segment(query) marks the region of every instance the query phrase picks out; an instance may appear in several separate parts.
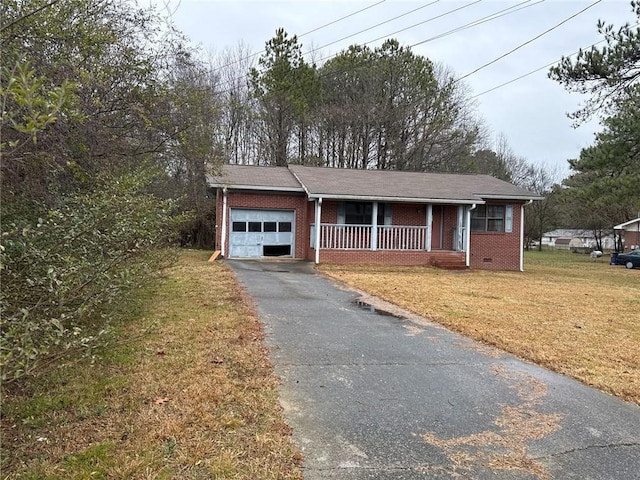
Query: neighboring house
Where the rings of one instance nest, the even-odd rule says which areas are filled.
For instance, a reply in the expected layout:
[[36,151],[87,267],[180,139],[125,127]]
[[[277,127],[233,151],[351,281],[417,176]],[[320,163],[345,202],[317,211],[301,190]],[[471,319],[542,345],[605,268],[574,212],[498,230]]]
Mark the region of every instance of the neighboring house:
[[224,258],[246,258],[280,256],[310,260],[316,263],[353,263],[439,266],[501,270],[522,270],[524,205],[541,197],[507,182],[485,175],[420,173],[393,171],[345,169],[291,165],[287,167],[265,167],[225,165],[220,176],[210,178],[210,185],[217,190],[216,243]]
[[613,228],[623,237],[624,246],[624,250],[628,251],[640,248],[640,218],[636,218],[636,219],[617,225]]
[[567,237],[560,237],[562,238],[557,238],[554,242],[554,246],[552,247],[558,249],[569,250],[570,248],[570,243],[572,239]]
[[[594,234],[590,230],[572,229],[557,229],[543,234],[541,241],[542,245],[558,249],[568,249],[572,248],[583,249],[589,249],[596,248],[596,240]],[[612,236],[607,235],[602,237],[602,247],[605,249],[614,249],[614,240]]]

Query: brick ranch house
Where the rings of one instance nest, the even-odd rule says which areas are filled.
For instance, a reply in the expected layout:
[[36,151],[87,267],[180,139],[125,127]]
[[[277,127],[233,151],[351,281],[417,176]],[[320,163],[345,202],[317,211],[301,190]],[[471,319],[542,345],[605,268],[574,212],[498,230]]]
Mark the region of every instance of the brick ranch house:
[[287,167],[269,167],[225,165],[220,175],[209,179],[210,186],[216,189],[216,244],[224,258],[254,258],[281,256],[312,261],[316,263],[420,265],[498,270],[523,270],[523,230],[525,205],[542,198],[526,190],[487,175],[422,173],[412,172],[345,169],[291,165]]

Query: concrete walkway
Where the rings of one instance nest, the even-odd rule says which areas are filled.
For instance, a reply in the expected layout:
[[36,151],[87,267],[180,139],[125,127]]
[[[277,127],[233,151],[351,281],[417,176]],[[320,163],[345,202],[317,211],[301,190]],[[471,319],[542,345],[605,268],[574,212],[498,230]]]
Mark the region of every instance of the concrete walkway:
[[374,298],[358,304],[359,295],[314,272],[309,264],[300,262],[227,261],[254,300],[264,325],[277,375],[282,379],[280,398],[296,443],[304,455],[304,479],[326,479],[580,479],[625,480],[640,479],[640,409],[573,380],[476,343],[425,320],[398,318],[367,306],[373,303],[388,309]]

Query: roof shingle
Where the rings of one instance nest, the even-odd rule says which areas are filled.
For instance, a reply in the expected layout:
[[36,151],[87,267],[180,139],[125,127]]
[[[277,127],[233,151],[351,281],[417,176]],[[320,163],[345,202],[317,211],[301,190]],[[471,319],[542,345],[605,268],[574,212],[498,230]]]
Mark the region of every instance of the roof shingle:
[[212,179],[212,186],[228,186],[232,188],[247,189],[306,191],[310,198],[323,198],[364,199],[387,201],[445,202],[474,203],[493,198],[526,200],[540,198],[539,196],[505,181],[487,175],[467,174],[454,174],[350,169],[293,165],[286,167],[263,167],[227,165],[223,168],[223,175]]
[[227,186],[232,188],[249,189],[280,190],[281,191],[298,191],[303,192],[304,190],[293,174],[285,167],[248,166],[246,165],[224,165],[222,171],[221,175],[211,176],[208,178],[210,186],[217,187]]

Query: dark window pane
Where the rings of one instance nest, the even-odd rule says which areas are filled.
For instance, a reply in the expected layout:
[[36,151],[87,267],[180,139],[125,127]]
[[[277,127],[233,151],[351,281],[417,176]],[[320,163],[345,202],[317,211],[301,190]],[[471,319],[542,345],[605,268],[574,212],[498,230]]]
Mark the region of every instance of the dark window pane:
[[492,218],[504,218],[505,207],[503,206],[491,205],[487,207],[487,217]]
[[372,225],[372,203],[358,202],[346,202],[345,207],[345,224],[364,225]]
[[232,227],[232,231],[235,232],[245,232],[246,230],[246,222],[233,222]]
[[249,232],[261,232],[262,230],[262,226],[261,222],[249,222]]
[[378,204],[377,223],[379,225],[384,225],[385,217],[385,212],[388,207],[388,205],[384,203],[380,203]]
[[487,220],[487,231],[496,232],[500,232],[504,231],[504,223],[503,219],[491,219],[491,218]]
[[276,232],[276,222],[264,222],[264,232]]
[[483,218],[472,218],[471,221],[471,230],[474,231],[484,231],[485,229],[486,224],[486,220]]
[[292,226],[291,222],[279,222],[279,232],[291,232],[292,230]]

